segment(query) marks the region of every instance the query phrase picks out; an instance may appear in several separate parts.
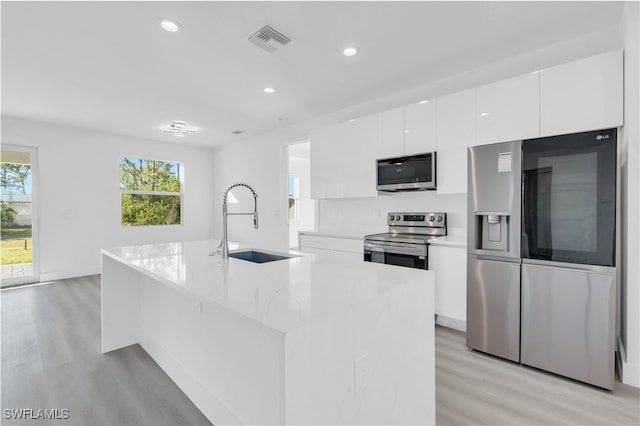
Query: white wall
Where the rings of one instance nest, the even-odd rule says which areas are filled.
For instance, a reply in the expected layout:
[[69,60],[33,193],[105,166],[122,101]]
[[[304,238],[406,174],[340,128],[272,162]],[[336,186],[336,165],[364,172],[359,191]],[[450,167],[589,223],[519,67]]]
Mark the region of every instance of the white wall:
[[319,200],[319,231],[333,234],[363,237],[367,234],[387,232],[386,214],[393,211],[404,212],[442,212],[447,213],[447,226],[449,235],[466,236],[466,225],[467,199],[466,194],[439,195],[433,191],[422,191],[424,192],[399,193],[355,200]]
[[[100,248],[107,247],[177,240],[205,239],[213,237],[213,173],[211,169],[213,150],[132,138],[46,123],[2,116],[2,143],[37,147],[39,164],[39,244],[41,281],[100,273]],[[185,177],[183,207],[183,225],[164,227],[137,227],[123,228],[120,223],[119,160],[122,155],[183,162]]]
[[620,318],[620,334],[623,356],[621,369],[623,382],[640,387],[640,230],[639,222],[640,214],[640,127],[639,123],[640,111],[640,32],[639,28],[640,14],[640,4],[636,2],[626,2],[621,35],[624,42],[625,50],[624,64],[625,68],[625,122],[621,139],[621,255],[619,295],[622,299]]

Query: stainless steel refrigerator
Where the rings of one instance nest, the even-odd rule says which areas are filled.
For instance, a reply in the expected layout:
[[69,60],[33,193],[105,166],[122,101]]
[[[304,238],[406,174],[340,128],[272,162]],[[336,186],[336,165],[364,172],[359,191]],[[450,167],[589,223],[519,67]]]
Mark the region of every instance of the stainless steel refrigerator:
[[616,129],[598,131],[487,145],[468,148],[468,267],[467,290],[467,347],[608,389],[613,389],[614,375],[616,188]]

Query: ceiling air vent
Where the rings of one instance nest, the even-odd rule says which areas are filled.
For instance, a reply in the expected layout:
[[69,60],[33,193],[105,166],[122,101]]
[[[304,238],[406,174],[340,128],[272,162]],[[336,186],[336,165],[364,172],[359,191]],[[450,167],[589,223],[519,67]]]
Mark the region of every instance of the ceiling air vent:
[[276,50],[292,41],[292,39],[284,35],[270,26],[265,25],[251,36],[248,40],[252,43],[271,53],[275,52]]

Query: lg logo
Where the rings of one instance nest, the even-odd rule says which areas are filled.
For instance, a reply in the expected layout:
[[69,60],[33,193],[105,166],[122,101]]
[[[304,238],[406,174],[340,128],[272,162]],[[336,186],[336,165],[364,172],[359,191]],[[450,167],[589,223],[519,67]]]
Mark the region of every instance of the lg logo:
[[597,135],[596,138],[598,140],[609,139],[610,136],[608,135]]

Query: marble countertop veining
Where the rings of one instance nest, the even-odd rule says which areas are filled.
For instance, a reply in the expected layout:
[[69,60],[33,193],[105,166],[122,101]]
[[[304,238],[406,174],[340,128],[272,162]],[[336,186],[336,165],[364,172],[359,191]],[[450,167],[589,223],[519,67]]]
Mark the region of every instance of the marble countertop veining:
[[[163,284],[239,313],[280,332],[286,332],[353,307],[361,301],[372,299],[401,286],[418,282],[433,286],[433,272],[363,261],[361,255],[349,253],[337,257],[290,251],[291,259],[259,264],[233,258],[223,261],[219,254],[209,255],[215,252],[220,240],[202,240],[141,245],[102,249],[103,254],[144,274]],[[244,245],[230,244],[230,250],[251,248]]]

